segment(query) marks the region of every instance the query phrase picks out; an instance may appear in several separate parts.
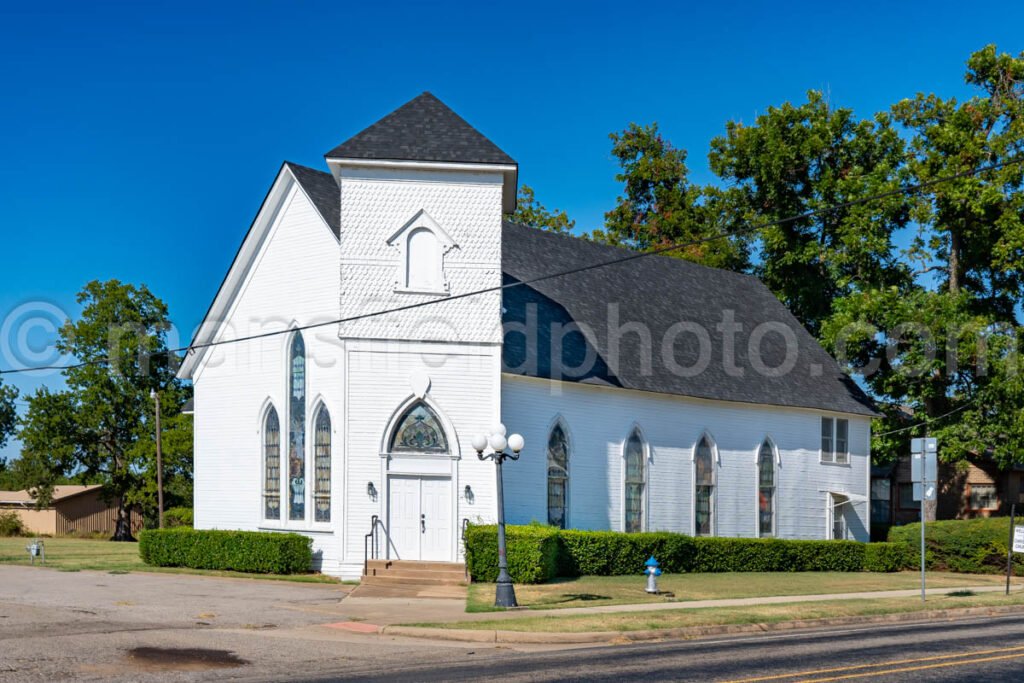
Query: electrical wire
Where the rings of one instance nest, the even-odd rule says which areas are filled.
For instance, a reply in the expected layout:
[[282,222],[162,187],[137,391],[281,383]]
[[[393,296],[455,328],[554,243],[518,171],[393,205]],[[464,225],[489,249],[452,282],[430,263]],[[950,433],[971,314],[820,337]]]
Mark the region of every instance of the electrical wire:
[[[527,280],[499,285],[448,296],[443,299],[423,301],[357,315],[228,339],[199,343],[164,351],[158,355],[188,353],[202,349],[260,339],[333,325],[342,324],[407,311],[518,287],[629,262],[715,241],[744,235],[771,227],[776,227],[891,197],[919,192],[944,183],[1024,163],[1024,156],[1002,162],[978,167],[891,190],[835,204],[779,219],[748,224],[744,227],[694,240],[669,244],[646,251],[630,253],[622,257],[531,278]],[[109,362],[109,356],[64,365],[51,365],[0,370],[0,375],[15,374],[52,370],[66,370]]]
[[881,437],[915,429],[924,426],[928,426],[933,422],[944,418],[964,410],[974,404],[979,399],[975,398],[960,406],[941,415],[929,418],[915,424],[879,433],[871,434],[875,437]]

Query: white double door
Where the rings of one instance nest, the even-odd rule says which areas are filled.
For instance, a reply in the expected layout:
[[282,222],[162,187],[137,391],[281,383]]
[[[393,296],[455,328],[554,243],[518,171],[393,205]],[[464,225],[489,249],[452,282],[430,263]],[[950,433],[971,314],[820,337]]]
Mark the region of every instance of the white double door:
[[438,561],[451,561],[453,532],[452,515],[451,479],[446,477],[431,477],[391,475],[389,479],[389,533],[392,541],[387,554],[392,559]]

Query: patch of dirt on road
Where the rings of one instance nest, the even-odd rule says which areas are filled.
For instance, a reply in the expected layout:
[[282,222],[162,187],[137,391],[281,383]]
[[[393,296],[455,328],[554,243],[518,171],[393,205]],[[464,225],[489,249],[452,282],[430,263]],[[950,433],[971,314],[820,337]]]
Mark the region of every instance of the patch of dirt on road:
[[127,652],[128,659],[139,668],[146,671],[198,671],[246,666],[249,662],[226,650],[199,648],[180,648],[136,647]]

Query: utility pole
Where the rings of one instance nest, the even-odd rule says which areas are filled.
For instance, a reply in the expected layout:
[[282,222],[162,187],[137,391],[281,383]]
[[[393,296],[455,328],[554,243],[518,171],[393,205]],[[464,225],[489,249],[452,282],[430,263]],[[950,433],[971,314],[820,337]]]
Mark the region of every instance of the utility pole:
[[149,396],[154,400],[155,408],[155,436],[156,450],[157,472],[158,517],[158,525],[160,529],[164,529],[164,509],[162,475],[162,441],[161,418],[161,407],[159,394],[154,388]]

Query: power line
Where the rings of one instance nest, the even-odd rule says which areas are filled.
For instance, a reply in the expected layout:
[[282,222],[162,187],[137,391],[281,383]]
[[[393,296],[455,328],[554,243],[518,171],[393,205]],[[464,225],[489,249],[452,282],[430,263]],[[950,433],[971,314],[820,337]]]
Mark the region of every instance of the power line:
[[934,417],[928,418],[916,424],[903,427],[871,435],[880,437],[911,430],[916,429],[923,426],[927,426],[933,422],[944,418],[964,410],[974,404],[979,399],[975,398],[962,405],[943,414]]
[[[839,203],[774,220],[748,224],[744,227],[694,240],[674,243],[643,252],[634,252],[618,258],[540,276],[526,280],[479,289],[449,296],[443,299],[424,301],[372,312],[279,330],[271,331],[223,340],[208,342],[170,349],[160,353],[171,354],[188,353],[207,348],[266,338],[284,334],[351,322],[402,312],[532,284],[556,278],[569,276],[596,269],[620,264],[689,247],[747,234],[770,227],[777,227],[825,214],[891,197],[918,192],[955,180],[1005,168],[1014,165],[1024,163],[1024,156],[1002,162],[978,167],[914,184]],[[54,365],[0,370],[0,375],[52,370],[65,370],[109,362],[109,356],[65,365]]]

